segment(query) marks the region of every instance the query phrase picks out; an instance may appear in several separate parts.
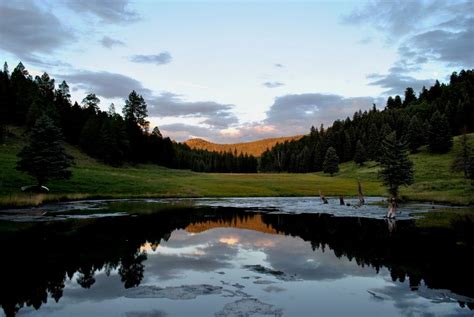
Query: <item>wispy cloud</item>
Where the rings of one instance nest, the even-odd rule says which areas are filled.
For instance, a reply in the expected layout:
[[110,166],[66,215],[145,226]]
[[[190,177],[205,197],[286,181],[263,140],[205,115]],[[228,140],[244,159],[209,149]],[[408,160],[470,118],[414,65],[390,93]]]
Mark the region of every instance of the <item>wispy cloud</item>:
[[140,94],[144,95],[144,97],[148,97],[152,95],[152,91],[146,88],[137,80],[127,76],[120,74],[103,71],[99,72],[87,71],[81,70],[83,71],[78,71],[68,74],[58,75],[57,77],[75,85],[73,87],[85,90],[86,91],[95,93],[100,96],[107,98],[126,98],[131,91],[135,90]]
[[105,47],[110,49],[111,48],[118,46],[125,46],[125,44],[123,41],[109,37],[110,36],[104,36],[100,41],[99,39],[100,44]]
[[151,64],[162,65],[170,63],[172,61],[172,57],[170,53],[168,52],[161,52],[161,53],[154,55],[134,55],[130,57],[130,61],[137,63],[147,63]]
[[[0,49],[14,54],[19,58],[24,61],[35,64],[48,65],[51,58],[43,58],[42,55],[51,54],[57,50],[74,41],[75,36],[71,29],[67,28],[55,15],[42,9],[34,2],[30,1],[16,2],[1,1],[0,4]],[[55,65],[59,62],[51,62]]]
[[279,87],[284,86],[284,83],[283,83],[276,81],[266,81],[268,82],[264,82],[262,85],[268,88],[275,88]]
[[102,0],[98,1],[80,0],[67,0],[65,4],[77,13],[85,13],[99,18],[103,22],[117,24],[125,24],[138,21],[140,17],[136,11],[130,9],[130,1],[126,0]]

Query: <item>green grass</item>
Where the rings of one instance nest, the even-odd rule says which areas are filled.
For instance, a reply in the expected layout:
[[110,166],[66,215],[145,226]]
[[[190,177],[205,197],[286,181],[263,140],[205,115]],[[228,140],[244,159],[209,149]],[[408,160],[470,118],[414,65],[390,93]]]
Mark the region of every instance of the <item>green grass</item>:
[[472,208],[457,208],[455,209],[440,209],[436,211],[427,213],[421,213],[422,217],[416,219],[416,224],[418,227],[429,228],[435,227],[444,228],[450,228],[455,227],[456,223],[463,222],[474,222],[474,214]]
[[[85,155],[72,146],[67,149],[75,158],[76,164],[73,168],[73,177],[67,181],[54,181],[48,184],[52,193],[45,195],[29,195],[21,193],[19,188],[24,185],[34,184],[34,180],[25,174],[15,170],[17,158],[16,154],[22,146],[21,130],[10,128],[12,134],[4,145],[0,145],[0,207],[17,207],[42,204],[44,202],[91,198],[179,197],[220,197],[243,196],[313,196],[318,194],[320,189],[325,195],[355,195],[357,191],[357,178],[362,181],[365,194],[371,196],[385,195],[385,189],[377,179],[378,168],[376,163],[370,162],[361,168],[352,162],[341,164],[339,174],[333,177],[320,173],[298,174],[233,174],[197,173],[185,170],[174,170],[152,165],[129,166],[117,168],[104,165]],[[416,183],[408,188],[402,190],[402,195],[408,199],[468,204],[474,202],[474,192],[468,181],[463,179],[461,174],[453,174],[450,170],[453,152],[443,155],[432,155],[423,150],[412,157],[416,171],[415,177]],[[474,141],[473,134],[470,141]]]
[[[463,173],[459,172],[452,172],[451,167],[455,155],[460,149],[460,137],[455,137],[453,149],[449,152],[445,154],[433,154],[428,152],[426,146],[421,148],[419,153],[409,155],[414,164],[415,174],[415,183],[408,187],[401,187],[401,196],[407,200],[411,200],[441,202],[463,205],[474,204],[474,187],[468,180],[463,177]],[[352,161],[347,163],[341,164],[340,169],[339,177],[350,178],[357,178],[376,181],[379,169],[377,162],[368,162],[364,166],[360,167]],[[468,139],[472,149],[474,147],[474,134],[469,134]]]

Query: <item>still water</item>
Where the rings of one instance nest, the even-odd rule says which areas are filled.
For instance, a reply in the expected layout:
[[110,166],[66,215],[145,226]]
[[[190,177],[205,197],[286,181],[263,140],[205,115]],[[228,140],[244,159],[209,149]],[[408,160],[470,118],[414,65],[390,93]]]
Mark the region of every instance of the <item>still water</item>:
[[48,206],[40,212],[4,212],[0,218],[0,302],[5,316],[115,316],[140,317],[186,316],[474,316],[473,255],[473,224],[468,222],[454,224],[453,228],[427,228],[416,226],[414,212],[428,212],[441,206],[417,204],[402,206],[398,220],[389,222],[382,218],[387,208],[376,203],[381,199],[372,199],[364,207],[340,206],[334,198],[327,206],[312,198],[249,198],[243,199],[162,200],[83,202]]

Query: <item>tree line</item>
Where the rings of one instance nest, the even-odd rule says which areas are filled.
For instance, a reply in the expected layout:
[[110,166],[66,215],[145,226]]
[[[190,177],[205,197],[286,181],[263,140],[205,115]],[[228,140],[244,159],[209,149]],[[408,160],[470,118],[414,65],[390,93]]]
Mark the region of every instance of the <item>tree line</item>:
[[[89,93],[80,103],[72,103],[68,84],[64,81],[56,86],[55,81],[47,73],[33,78],[20,61],[11,74],[6,63],[0,74],[0,138],[5,132],[4,126],[11,124],[26,126],[28,131],[54,138],[43,142],[54,141],[55,136],[62,135],[67,142],[80,148],[89,155],[113,166],[120,166],[127,163],[152,163],[172,168],[187,169],[202,172],[232,172],[236,173],[271,172],[295,172],[299,173],[323,171],[331,175],[337,173],[339,163],[353,160],[362,166],[368,159],[383,162],[382,150],[392,148],[404,152],[406,146],[413,153],[417,152],[420,146],[427,145],[432,153],[446,153],[452,146],[452,136],[474,131],[474,70],[466,70],[452,73],[448,85],[437,82],[428,89],[424,87],[417,96],[412,88],[406,88],[404,96],[388,97],[385,109],[379,111],[375,105],[368,111],[358,111],[350,118],[335,121],[329,129],[311,127],[310,133],[300,139],[279,144],[263,153],[259,161],[254,156],[229,152],[214,152],[192,149],[185,144],[177,143],[162,135],[158,127],[151,129],[147,117],[147,105],[143,97],[134,90],[129,94],[121,114],[116,113],[114,104],[110,105],[108,111],[100,111],[100,99],[93,93]],[[470,175],[472,155],[465,149],[463,161],[457,162],[455,168],[465,171],[466,176]],[[394,136],[388,142],[400,144],[394,148],[384,142],[393,132]],[[28,151],[22,151],[22,158],[28,158]],[[19,167],[25,171],[28,167],[20,162]],[[65,152],[58,155],[67,158]]]
[[[76,102],[72,103],[69,86],[64,80],[56,87],[55,80],[46,73],[40,76],[32,77],[20,61],[11,74],[6,62],[0,74],[0,142],[5,134],[6,125],[25,126],[30,134],[41,134],[42,142],[48,142],[63,138],[68,143],[77,146],[88,155],[112,166],[120,166],[124,164],[150,163],[172,168],[187,169],[203,172],[253,173],[257,171],[258,162],[255,157],[248,155],[239,155],[231,152],[221,153],[190,149],[186,144],[179,144],[162,135],[158,127],[151,129],[147,117],[147,105],[143,97],[135,91],[130,92],[120,115],[116,112],[114,103],[110,105],[108,111],[102,111],[99,106],[101,101],[94,93],[89,93],[80,104]],[[23,153],[22,160],[33,152],[30,146],[30,153]],[[53,139],[44,139],[45,135]],[[23,164],[23,170],[29,168]]]
[[382,157],[384,149],[388,149],[392,145],[383,142],[393,133],[388,143],[399,143],[398,148],[402,153],[405,146],[412,153],[416,153],[420,146],[427,145],[430,152],[435,153],[446,153],[452,148],[452,136],[470,132],[474,132],[474,70],[463,70],[458,73],[454,72],[451,76],[448,84],[440,84],[438,80],[430,89],[423,87],[417,98],[413,88],[406,88],[404,98],[399,96],[389,97],[384,110],[378,110],[375,105],[368,111],[358,111],[353,115],[352,119],[348,117],[344,120],[336,120],[329,129],[311,127],[310,133],[299,140],[285,142],[265,151],[261,156],[259,169],[264,172],[295,172],[299,173],[323,171],[332,175],[338,172],[338,164],[352,160],[361,165],[368,160],[384,161]]

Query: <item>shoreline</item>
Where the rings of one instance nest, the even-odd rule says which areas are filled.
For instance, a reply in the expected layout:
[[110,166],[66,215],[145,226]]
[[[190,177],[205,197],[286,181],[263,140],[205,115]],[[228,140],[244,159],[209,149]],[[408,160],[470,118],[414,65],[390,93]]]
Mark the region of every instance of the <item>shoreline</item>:
[[[19,194],[8,196],[0,196],[0,212],[4,212],[8,210],[15,210],[39,208],[48,204],[54,204],[72,202],[110,200],[131,200],[138,199],[142,200],[151,199],[215,199],[238,198],[259,198],[310,197],[319,197],[319,195],[310,195],[303,193],[300,195],[296,194],[266,195],[216,195],[212,196],[194,195],[169,195],[157,194],[153,195],[147,194],[142,195],[114,194],[110,194],[100,195],[76,193],[74,194],[41,194],[33,195]],[[466,207],[474,206],[472,203],[463,204],[452,201],[440,199],[420,199],[412,198],[402,195],[400,201],[410,203],[440,203],[451,206]],[[338,198],[339,193],[325,193],[326,198]],[[373,194],[375,195],[365,195],[366,198],[373,197],[377,197],[386,199],[388,195]],[[344,195],[344,198],[348,198],[357,197],[357,193],[352,195]]]

